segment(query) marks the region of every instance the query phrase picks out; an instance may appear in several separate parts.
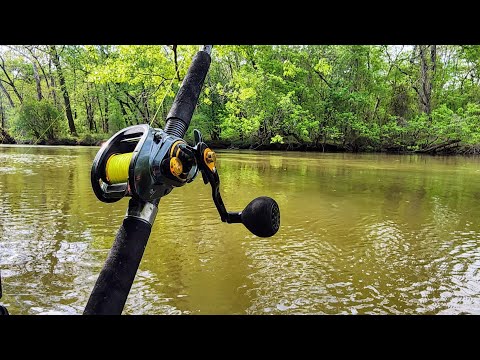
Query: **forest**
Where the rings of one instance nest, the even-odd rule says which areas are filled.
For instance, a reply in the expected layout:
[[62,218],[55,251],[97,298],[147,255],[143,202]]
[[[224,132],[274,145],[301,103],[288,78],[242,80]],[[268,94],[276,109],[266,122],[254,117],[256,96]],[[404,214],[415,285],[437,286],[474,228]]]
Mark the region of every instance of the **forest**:
[[[362,152],[368,151],[478,154],[480,149],[480,46],[460,45],[222,45],[213,47],[211,66],[186,139],[191,138],[193,129],[197,127],[214,146],[234,148]],[[99,144],[124,127],[141,123],[163,128],[167,114],[192,58],[200,46],[186,45],[0,45],[0,143],[92,145]]]

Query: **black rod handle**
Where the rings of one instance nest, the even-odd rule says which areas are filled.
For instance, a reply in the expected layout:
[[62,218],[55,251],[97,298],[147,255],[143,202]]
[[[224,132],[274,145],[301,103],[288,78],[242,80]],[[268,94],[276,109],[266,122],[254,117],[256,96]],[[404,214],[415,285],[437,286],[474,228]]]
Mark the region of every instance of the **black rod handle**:
[[[7,308],[1,305],[0,306],[0,315],[9,315]],[[1,270],[0,272],[0,299],[2,296],[2,292],[1,275]]]
[[167,116],[165,128],[166,133],[182,138],[185,134],[190,124],[191,119],[199,98],[200,93],[211,62],[211,58],[208,52],[201,50],[194,57],[178,92],[177,93],[171,108]]
[[126,217],[117,234],[104,266],[98,278],[84,311],[84,315],[120,315],[122,312],[141,260],[151,232],[151,225],[146,222],[134,217]]

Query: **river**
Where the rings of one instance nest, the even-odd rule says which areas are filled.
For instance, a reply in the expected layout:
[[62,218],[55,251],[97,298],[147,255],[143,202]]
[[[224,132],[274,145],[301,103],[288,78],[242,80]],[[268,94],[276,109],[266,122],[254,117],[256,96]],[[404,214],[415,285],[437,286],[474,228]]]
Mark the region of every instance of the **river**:
[[[239,224],[222,224],[211,198],[209,186],[203,184],[201,178],[161,199],[157,219],[123,314],[480,314],[480,159],[471,157],[438,157],[414,155],[357,154],[331,154],[283,152],[219,151],[217,156],[223,198],[228,210],[241,210],[253,198],[264,195],[276,198],[281,210],[281,228],[273,238],[257,238]],[[0,146],[0,266],[4,294],[0,302],[13,314],[81,314],[126,210],[128,199],[111,204],[101,203],[93,194],[90,183],[90,168],[98,147]]]

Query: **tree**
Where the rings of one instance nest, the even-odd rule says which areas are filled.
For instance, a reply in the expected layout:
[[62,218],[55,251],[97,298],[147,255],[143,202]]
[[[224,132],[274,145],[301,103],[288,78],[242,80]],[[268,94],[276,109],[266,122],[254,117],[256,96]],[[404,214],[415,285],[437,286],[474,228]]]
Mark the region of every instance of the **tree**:
[[62,93],[64,99],[65,107],[65,111],[68,121],[69,130],[72,135],[77,136],[77,133],[74,122],[70,103],[70,99],[66,85],[64,76],[61,65],[59,56],[55,44],[50,46],[51,53],[51,57],[57,71],[58,76]]
[[[480,45],[416,45],[410,46],[364,45],[225,45],[215,47],[212,63],[192,121],[191,131],[194,127],[201,129],[207,139],[228,142],[235,146],[262,148],[273,146],[290,149],[339,149],[349,151],[435,151],[459,145],[462,150],[475,152],[480,147],[477,106],[480,102]],[[198,47],[182,45],[93,45],[22,45],[18,46],[0,46],[0,94],[2,127],[18,138],[27,140],[36,133],[19,128],[18,117],[24,110],[22,104],[45,101],[65,113],[64,122],[49,136],[60,137],[68,134],[102,139],[126,126],[143,123],[161,127],[191,60]]]

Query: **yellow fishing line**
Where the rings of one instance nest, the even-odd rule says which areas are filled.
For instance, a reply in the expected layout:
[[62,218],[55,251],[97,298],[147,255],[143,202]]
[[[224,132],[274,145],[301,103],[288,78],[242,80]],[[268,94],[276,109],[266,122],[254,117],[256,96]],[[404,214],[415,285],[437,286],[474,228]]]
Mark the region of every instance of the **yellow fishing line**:
[[129,165],[133,155],[133,152],[129,153],[111,155],[107,161],[105,171],[107,180],[110,184],[114,184],[127,182],[128,176]]

